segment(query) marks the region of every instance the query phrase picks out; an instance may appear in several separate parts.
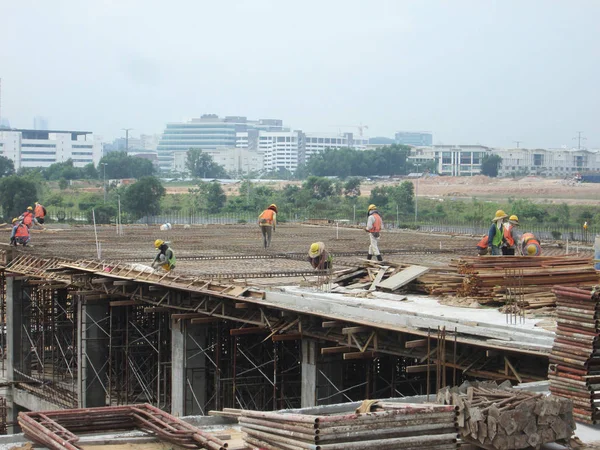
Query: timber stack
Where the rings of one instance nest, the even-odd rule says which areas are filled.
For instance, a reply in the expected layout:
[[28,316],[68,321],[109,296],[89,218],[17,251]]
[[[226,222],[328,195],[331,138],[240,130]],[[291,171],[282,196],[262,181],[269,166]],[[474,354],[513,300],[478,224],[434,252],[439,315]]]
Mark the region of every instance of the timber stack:
[[600,329],[600,293],[592,291],[565,286],[555,286],[554,292],[557,298],[557,327],[555,340],[550,357],[549,380],[552,394],[572,400],[574,405],[574,415],[576,420],[590,424],[597,424],[600,420],[599,404],[600,400],[600,344],[598,340]]
[[549,443],[567,443],[573,435],[575,428],[573,417],[573,405],[572,400],[514,389],[508,381],[498,385],[493,382],[465,382],[460,387],[444,388],[438,391],[437,403],[458,406],[458,421],[459,431],[464,441],[487,448],[500,450],[536,448]]
[[429,404],[407,404],[366,401],[367,407],[358,409],[371,412],[352,412],[347,414],[315,415],[243,410],[239,419],[246,444],[254,448],[270,450],[288,449],[347,450],[372,448],[377,449],[431,450],[458,449],[457,415],[456,408],[452,406]]

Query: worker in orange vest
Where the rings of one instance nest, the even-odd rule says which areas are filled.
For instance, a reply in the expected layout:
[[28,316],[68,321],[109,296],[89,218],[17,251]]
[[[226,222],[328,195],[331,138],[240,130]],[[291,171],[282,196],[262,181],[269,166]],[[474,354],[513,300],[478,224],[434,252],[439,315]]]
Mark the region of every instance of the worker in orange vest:
[[516,245],[518,241],[517,231],[515,227],[519,227],[518,216],[514,215],[511,215],[506,223],[503,224],[504,230],[503,229],[504,236],[504,240],[502,248],[502,255],[507,256],[515,255]]
[[39,225],[43,225],[45,220],[45,216],[47,213],[45,207],[38,202],[35,202],[34,215],[34,222],[38,224]]
[[482,237],[482,239],[477,243],[476,248],[477,246],[478,255],[482,256],[487,255],[489,250],[488,249],[489,236],[487,234]]
[[29,228],[31,228],[33,224],[34,216],[33,209],[30,205],[25,212],[18,218],[21,222]]
[[19,244],[26,246],[30,239],[29,228],[21,222],[17,217],[12,220],[13,227],[10,238],[10,244],[16,246]]
[[525,233],[521,238],[521,248],[523,256],[541,256],[542,252],[541,249],[541,245],[537,237],[532,233]]
[[268,208],[261,213],[258,218],[258,223],[260,227],[263,239],[264,249],[270,247],[272,234],[275,230],[276,226],[277,207],[275,204],[271,204]]
[[370,244],[367,259],[371,260],[374,254],[379,262],[383,261],[382,256],[378,247],[378,242],[383,225],[382,218],[375,205],[371,204],[368,208],[368,215],[367,224],[365,231],[369,233],[370,239]]

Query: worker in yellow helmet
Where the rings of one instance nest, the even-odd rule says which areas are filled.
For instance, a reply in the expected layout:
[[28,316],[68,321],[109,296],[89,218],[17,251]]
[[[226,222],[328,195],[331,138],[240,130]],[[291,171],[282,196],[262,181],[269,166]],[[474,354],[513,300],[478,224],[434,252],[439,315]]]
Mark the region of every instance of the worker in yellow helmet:
[[272,234],[275,231],[277,219],[277,212],[278,210],[276,204],[272,204],[259,215],[258,222],[262,233],[264,249],[270,247]]
[[518,216],[512,214],[508,219],[503,226],[504,240],[502,248],[502,255],[506,256],[510,256],[515,255],[518,239],[519,241],[519,234],[517,228],[519,225]]
[[311,265],[314,269],[321,270],[326,270],[332,268],[332,262],[333,258],[327,251],[323,242],[316,242],[311,245],[308,254],[308,258]]
[[152,263],[152,267],[156,269],[159,265],[163,269],[168,272],[175,269],[176,259],[173,251],[170,247],[168,243],[160,239],[157,239],[154,244],[155,248],[160,251],[159,252]]
[[509,217],[503,210],[498,210],[495,214],[488,232],[488,248],[490,248],[490,254],[496,256],[501,255],[501,248],[504,241],[504,233],[503,224],[505,220]]

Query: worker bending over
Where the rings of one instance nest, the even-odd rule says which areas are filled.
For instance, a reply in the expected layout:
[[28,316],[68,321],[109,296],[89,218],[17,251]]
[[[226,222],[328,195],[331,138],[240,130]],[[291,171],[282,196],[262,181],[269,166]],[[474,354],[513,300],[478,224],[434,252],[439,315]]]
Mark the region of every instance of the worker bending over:
[[524,233],[521,239],[521,249],[523,256],[541,256],[542,252],[540,243],[537,237],[532,233]]
[[383,261],[380,251],[378,247],[378,242],[383,225],[382,218],[375,205],[371,204],[368,208],[368,215],[367,224],[365,231],[369,233],[370,239],[370,244],[367,259],[371,260],[374,254],[379,262]]
[[311,245],[308,254],[308,259],[311,265],[314,269],[321,270],[327,270],[332,268],[333,257],[326,251],[325,246],[323,242],[316,242]]
[[271,204],[271,205],[259,215],[258,222],[261,229],[263,240],[264,248],[270,247],[271,240],[272,236],[272,232],[274,232],[276,227],[276,223],[277,207],[275,204]]
[[152,267],[155,269],[159,266],[167,272],[172,271],[175,267],[176,261],[175,256],[173,251],[165,241],[157,239],[154,244],[155,248],[159,250],[159,252],[152,263]]
[[21,222],[29,228],[31,228],[33,224],[34,216],[33,209],[30,205],[25,212],[18,218]]
[[20,244],[23,246],[27,246],[28,242],[29,242],[30,238],[29,228],[25,225],[17,218],[13,218],[12,223],[13,226],[10,238],[10,244],[16,246]]
[[47,213],[45,207],[38,202],[35,202],[34,215],[34,219],[33,219],[35,223],[41,226],[44,224],[45,220],[45,216]]

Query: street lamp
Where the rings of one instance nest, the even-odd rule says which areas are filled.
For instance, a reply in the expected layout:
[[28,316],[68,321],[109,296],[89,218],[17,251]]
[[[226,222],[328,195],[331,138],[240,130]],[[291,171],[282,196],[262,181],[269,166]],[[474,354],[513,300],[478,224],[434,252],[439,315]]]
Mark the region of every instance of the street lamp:
[[418,190],[420,174],[419,171],[419,163],[416,163],[417,171],[417,178],[415,190],[415,225],[417,224],[418,214]]
[[103,165],[103,179],[104,197],[104,205],[106,202],[107,191],[106,186],[106,169],[107,163],[100,163],[100,165]]

